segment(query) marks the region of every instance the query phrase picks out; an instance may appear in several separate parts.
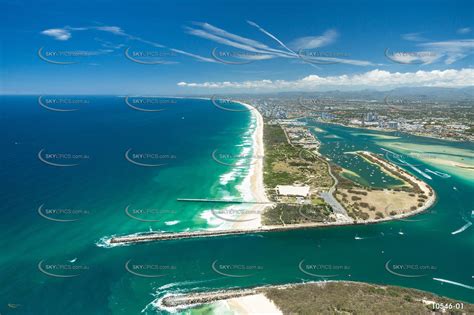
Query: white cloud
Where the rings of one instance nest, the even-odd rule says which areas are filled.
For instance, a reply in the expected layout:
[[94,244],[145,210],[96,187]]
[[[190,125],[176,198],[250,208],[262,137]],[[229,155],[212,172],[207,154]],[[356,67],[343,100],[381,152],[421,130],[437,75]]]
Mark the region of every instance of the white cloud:
[[41,32],[41,34],[52,37],[57,40],[64,41],[66,41],[72,37],[71,32],[66,29],[61,29],[55,28],[57,29],[48,29]]
[[261,32],[269,37],[275,41],[281,46],[293,55],[295,56],[298,54],[288,47],[279,39],[274,35],[266,30],[256,23],[252,21],[248,20],[247,19],[247,23],[252,26],[256,28]]
[[195,23],[200,26],[205,30],[218,36],[230,39],[230,40],[238,42],[243,44],[249,46],[266,51],[277,53],[287,54],[286,52],[276,49],[274,49],[258,41],[237,35],[216,27],[208,23]]
[[221,37],[214,34],[209,33],[205,31],[191,28],[187,28],[187,32],[192,35],[211,40],[217,43],[233,47],[239,49],[244,50],[255,53],[262,54],[266,54],[269,52],[259,49],[255,48],[252,46],[237,42],[231,40],[227,38]]
[[[339,63],[348,64],[359,66],[375,65],[368,61],[343,58],[339,58],[337,53],[325,55],[319,51],[321,55],[311,52],[299,53],[290,48],[281,40],[275,35],[264,29],[256,23],[251,21],[247,21],[248,24],[256,28],[262,33],[271,39],[281,47],[274,48],[256,40],[237,35],[224,30],[207,23],[194,22],[195,27],[185,27],[186,32],[191,35],[206,39],[222,45],[249,52],[250,54],[241,53],[232,55],[236,58],[255,61],[258,60],[265,60],[277,58],[282,58],[293,59],[316,66],[323,64]],[[290,44],[301,52],[301,49],[312,49],[328,45],[332,43],[336,40],[338,33],[334,30],[328,30],[323,35],[298,38]],[[223,62],[215,58],[215,61]]]
[[191,57],[199,61],[214,63],[216,62],[214,59],[205,57],[195,54],[190,53],[182,50],[171,48],[170,49],[171,51],[187,56]]
[[[474,47],[474,39],[464,39],[460,40],[452,40],[423,42],[415,45],[423,50],[417,51],[390,51],[386,50],[386,56],[390,59],[396,62],[408,64],[429,64],[440,61],[447,65],[454,63],[472,54]],[[404,34],[403,38],[407,39],[418,34],[418,33]]]
[[393,53],[386,51],[386,54],[388,58],[396,62],[404,64],[430,64],[442,58],[444,54],[440,52],[439,53],[432,51],[421,51],[399,52],[393,52]]
[[436,54],[443,56],[445,56],[445,64],[451,64],[471,54],[474,47],[474,39],[467,39],[465,40],[455,40],[434,42],[419,44],[423,47],[432,50]]
[[291,42],[290,46],[297,50],[306,49],[312,49],[321,47],[326,46],[335,42],[338,36],[337,31],[333,30],[327,30],[323,35],[319,36],[313,36],[303,37],[296,39],[292,42]]
[[[202,29],[187,27],[185,29],[188,34],[196,36],[224,45],[258,54],[268,59],[269,56],[282,57],[295,57],[295,55],[279,49],[272,48],[260,42],[231,33],[207,23],[193,23],[196,25],[201,27]],[[245,54],[241,54],[242,58],[244,58]]]
[[[166,49],[177,53],[183,55],[194,58],[196,60],[214,63],[216,60],[191,53],[182,50],[164,46],[162,44],[147,40],[137,36],[132,35],[127,33],[121,28],[117,26],[97,26],[75,27],[65,26],[62,28],[58,28],[45,30],[40,33],[42,34],[53,37],[58,40],[67,40],[72,37],[71,33],[75,31],[101,31],[111,33],[111,34],[123,37],[129,40],[132,40],[144,43],[154,47]],[[113,45],[108,45],[107,49],[108,48],[119,49],[125,46],[122,44],[115,44]]]
[[401,36],[404,40],[413,41],[426,41],[427,39],[421,36],[421,33],[406,33],[408,34],[404,34]]
[[[254,27],[277,43],[280,47],[274,48],[256,40],[237,35],[224,30],[207,23],[192,23],[198,27],[186,27],[185,29],[188,34],[206,39],[225,46],[245,51],[250,53],[235,52],[229,53],[232,57],[249,61],[265,60],[277,58],[281,58],[294,59],[300,62],[316,66],[323,64],[340,63],[361,66],[375,65],[369,61],[335,57],[331,55],[301,55],[290,48],[273,34],[266,30],[256,23],[251,21],[247,21],[248,24]],[[181,55],[193,58],[197,60],[211,63],[222,62],[226,63],[226,60],[220,60],[216,57],[210,58],[176,48],[170,47],[126,33],[123,29],[117,26],[91,26],[77,27],[65,26],[61,28],[48,29],[41,32],[42,34],[53,37],[58,40],[66,41],[72,37],[72,33],[78,31],[100,31],[105,32],[131,40],[141,42],[154,47],[166,49]],[[338,33],[334,30],[329,30],[320,36],[313,36],[298,38],[293,42],[294,46],[300,49],[312,49],[328,45],[332,43],[336,40]],[[114,49],[121,49],[125,44],[114,44],[103,41],[102,45],[107,48]]]
[[[399,63],[415,63],[430,64],[437,61],[442,61],[448,65],[462,59],[471,54],[474,47],[474,39],[435,41],[430,41],[420,35],[423,33],[409,33],[402,35],[402,38],[408,41],[423,42],[415,45],[421,47],[424,51],[400,52],[387,57]],[[465,28],[461,28],[456,31],[459,34],[467,34],[471,32],[471,28],[467,27]]]
[[94,28],[101,31],[103,31],[118,35],[127,35],[120,27],[114,26],[100,26]]
[[69,40],[72,36],[72,32],[79,31],[97,30],[102,31],[108,32],[116,35],[127,36],[131,36],[124,32],[120,27],[114,26],[100,26],[78,27],[74,27],[66,26],[62,28],[57,28],[49,29],[42,31],[41,34],[53,37],[55,39],[64,41]]
[[467,34],[471,32],[471,28],[467,27],[463,28],[461,28],[457,30],[457,33],[462,34]]
[[346,89],[381,88],[408,87],[457,87],[474,86],[474,69],[467,68],[458,70],[452,69],[445,70],[421,71],[401,73],[399,72],[390,72],[377,69],[360,74],[350,75],[328,76],[324,77],[317,75],[310,75],[298,80],[289,81],[285,80],[263,80],[232,82],[227,81],[221,82],[206,82],[198,83],[180,82],[176,85],[183,87],[214,89],[226,89],[253,90],[304,91],[311,91],[335,88]]

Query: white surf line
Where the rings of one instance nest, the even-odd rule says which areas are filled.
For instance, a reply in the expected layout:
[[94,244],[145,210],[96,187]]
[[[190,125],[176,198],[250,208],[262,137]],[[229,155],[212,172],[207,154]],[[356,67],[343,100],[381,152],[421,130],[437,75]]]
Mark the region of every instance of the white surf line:
[[469,221],[464,219],[467,223],[463,226],[457,230],[450,233],[453,235],[458,234],[464,231],[472,225],[472,222]]
[[466,288],[472,290],[474,290],[474,287],[472,286],[471,286],[457,282],[456,282],[449,280],[438,278],[433,278],[433,280],[437,281],[454,285]]

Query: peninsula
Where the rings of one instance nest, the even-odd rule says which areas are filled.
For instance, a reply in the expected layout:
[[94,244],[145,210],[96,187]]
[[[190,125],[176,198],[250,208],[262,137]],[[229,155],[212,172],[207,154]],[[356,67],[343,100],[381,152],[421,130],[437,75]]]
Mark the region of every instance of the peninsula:
[[153,232],[111,237],[107,242],[112,245],[128,244],[142,242],[237,235],[308,228],[342,225],[375,223],[390,220],[400,219],[423,212],[435,203],[436,197],[433,189],[427,184],[396,165],[376,154],[366,151],[348,152],[373,165],[382,173],[399,181],[401,184],[395,187],[383,188],[362,185],[344,176],[345,170],[319,153],[320,143],[307,126],[302,123],[281,124],[270,121],[265,122],[260,113],[249,104],[238,102],[247,108],[256,119],[256,127],[253,136],[253,145],[254,155],[263,156],[250,165],[250,184],[253,197],[252,201],[228,201],[212,199],[177,199],[183,202],[202,202],[215,203],[230,202],[248,204],[250,210],[232,220],[224,228],[218,229],[169,233],[163,232]]

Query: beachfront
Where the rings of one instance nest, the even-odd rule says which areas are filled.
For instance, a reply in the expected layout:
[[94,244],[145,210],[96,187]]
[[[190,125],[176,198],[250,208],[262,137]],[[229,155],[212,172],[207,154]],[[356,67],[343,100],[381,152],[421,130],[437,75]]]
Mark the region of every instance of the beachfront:
[[[264,160],[260,158],[250,165],[249,176],[250,189],[254,203],[242,214],[217,228],[210,229],[206,231],[191,231],[171,233],[152,233],[111,237],[109,244],[117,245],[134,243],[138,242],[159,241],[190,238],[211,237],[252,233],[270,232],[319,227],[339,226],[357,224],[372,224],[385,221],[402,219],[423,212],[434,204],[436,200],[436,195],[433,190],[428,184],[378,156],[370,152],[361,151],[362,156],[374,159],[381,167],[381,171],[395,173],[399,176],[409,180],[420,188],[422,193],[428,198],[414,209],[400,209],[396,211],[392,209],[386,209],[393,211],[390,215],[383,217],[363,219],[352,219],[344,215],[335,215],[333,221],[323,222],[307,222],[277,225],[267,224],[262,224],[262,214],[270,207],[274,207],[276,203],[270,201],[265,192],[264,177]],[[259,112],[249,104],[239,103],[247,107],[256,120],[256,128],[252,135],[253,155],[263,157],[264,151],[263,129],[264,125],[263,118]],[[407,192],[392,192],[392,198],[409,199]],[[371,192],[371,198],[377,199],[383,195],[387,195],[387,191]],[[333,184],[337,186],[337,181]]]
[[[270,203],[270,201],[266,195],[263,178],[264,158],[257,158],[255,163],[251,164],[249,172],[250,176],[250,187],[252,195],[254,201],[259,202],[265,202]],[[261,215],[270,204],[254,204],[248,213],[238,217],[239,222],[234,222],[231,227],[233,229],[257,229],[262,226]],[[264,152],[263,133],[264,123],[263,118],[259,111],[249,104],[237,102],[249,109],[252,115],[254,115],[256,122],[256,127],[252,136],[253,150],[253,155],[259,157],[264,157]],[[256,217],[254,213],[258,214]]]
[[[421,206],[417,206],[416,209],[411,209],[401,210],[387,217],[367,220],[351,220],[348,216],[339,215],[335,216],[335,222],[330,222],[322,223],[316,222],[284,225],[287,229],[296,228],[314,227],[365,223],[373,223],[404,218],[421,213],[432,206],[436,200],[436,196],[433,189],[425,182],[396,166],[370,152],[363,152],[377,161],[382,167],[381,170],[385,169],[397,173],[413,182],[414,184],[419,186],[421,190],[428,198]],[[230,229],[248,229],[252,231],[281,229],[281,226],[266,225],[262,224],[262,214],[267,207],[273,206],[269,204],[253,204],[251,214],[243,214],[237,219],[241,222],[235,222]],[[263,179],[264,159],[257,159],[257,162],[251,165],[250,175],[251,179],[250,184],[253,197],[256,202],[271,202],[266,195]],[[249,109],[256,118],[257,127],[253,135],[253,146],[257,156],[264,156],[264,150],[263,129],[264,123],[263,118],[257,109],[246,103],[238,102]],[[255,213],[259,213],[258,218],[255,220]],[[336,178],[334,186],[338,185]],[[331,166],[328,164],[329,171]]]
[[[213,311],[224,310],[229,311],[233,314],[262,314],[273,315],[299,313],[326,313],[333,310],[335,305],[349,313],[362,313],[366,312],[371,314],[386,313],[389,308],[394,308],[395,313],[403,303],[403,309],[408,313],[429,314],[439,305],[457,303],[447,298],[422,291],[391,286],[370,284],[350,281],[311,281],[306,283],[263,286],[245,289],[234,289],[184,294],[168,295],[154,302],[157,308],[172,311],[177,311],[192,308],[198,309],[203,304],[211,305]],[[470,310],[474,309],[474,305],[466,303],[465,307]],[[407,293],[414,298],[409,301],[404,300]],[[369,306],[363,306],[362,301],[369,303]]]

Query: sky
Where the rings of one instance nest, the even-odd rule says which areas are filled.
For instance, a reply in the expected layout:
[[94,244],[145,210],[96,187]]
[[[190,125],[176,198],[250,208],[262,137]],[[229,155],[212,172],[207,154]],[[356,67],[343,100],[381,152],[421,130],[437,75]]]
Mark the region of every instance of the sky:
[[0,0],[0,94],[59,94],[178,95],[222,93],[243,93],[375,89],[381,90],[409,86],[423,86],[460,88],[474,85],[473,55],[474,51],[474,1],[403,0],[351,1],[246,0],[236,1],[181,0],[165,1],[97,1],[22,1]]

